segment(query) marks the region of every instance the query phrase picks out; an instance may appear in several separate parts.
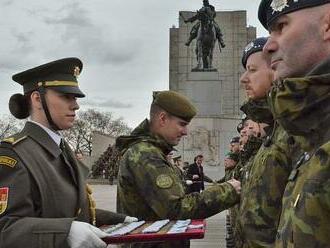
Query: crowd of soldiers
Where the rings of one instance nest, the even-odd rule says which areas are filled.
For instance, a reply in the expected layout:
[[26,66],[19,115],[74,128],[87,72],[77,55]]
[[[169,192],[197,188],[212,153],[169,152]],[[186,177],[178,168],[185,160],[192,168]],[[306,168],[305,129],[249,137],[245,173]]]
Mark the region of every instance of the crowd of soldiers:
[[[228,238],[228,246],[235,247],[330,247],[330,241],[330,206],[329,193],[330,189],[329,170],[329,85],[330,27],[330,1],[317,0],[281,1],[262,0],[259,7],[259,20],[271,35],[267,38],[258,38],[246,46],[243,53],[242,62],[245,71],[240,80],[245,89],[248,100],[240,109],[246,114],[238,128],[239,136],[239,151],[231,151],[226,160],[226,175],[222,180],[198,193],[184,194],[182,180],[176,179],[170,170],[170,166],[162,158],[166,151],[157,139],[149,142],[145,139],[147,133],[162,137],[172,146],[178,143],[159,129],[163,113],[154,111],[151,106],[150,123],[145,122],[136,130],[140,132],[140,142],[136,142],[131,146],[126,146],[119,170],[118,198],[119,210],[134,216],[142,216],[147,219],[160,218],[193,218],[208,217],[222,210],[224,206],[230,208],[228,224],[232,229]],[[184,128],[195,114],[192,106],[183,100],[177,101],[176,96],[170,95],[176,107],[170,106],[155,97],[153,104],[183,121],[181,130],[177,130],[178,134],[186,135]],[[153,247],[186,247],[182,244],[162,243]],[[129,205],[139,201],[139,206],[147,204],[138,211]],[[235,198],[229,197],[230,189],[228,183],[235,188]],[[149,178],[147,182],[129,183],[138,178]],[[157,197],[165,199],[166,204],[160,206]],[[218,187],[223,188],[215,194],[210,193]],[[148,160],[146,155],[157,154]],[[148,190],[154,191],[151,195],[147,195]],[[147,171],[141,169],[148,167]],[[237,179],[241,184],[237,185]],[[161,93],[163,97],[167,94]],[[140,247],[150,247],[146,245]]]
[[[174,91],[154,92],[149,115],[130,135],[117,137],[116,148],[120,151],[117,193],[117,213],[96,209],[91,190],[85,181],[88,171],[76,158],[59,131],[72,127],[78,107],[77,98],[85,96],[78,86],[77,77],[82,69],[82,62],[76,58],[68,58],[52,62],[15,74],[12,79],[22,85],[24,94],[14,94],[9,101],[10,112],[18,119],[30,118],[22,131],[3,140],[0,145],[0,247],[7,247],[104,248],[108,245],[101,239],[109,235],[97,227],[104,225],[141,220],[180,219],[196,219],[207,218],[229,208],[227,245],[231,247],[330,247],[330,127],[330,73],[330,0],[261,0],[258,13],[260,22],[269,32],[269,38],[258,38],[246,46],[243,52],[242,63],[245,70],[240,80],[245,89],[248,100],[241,108],[245,115],[237,129],[240,135],[231,140],[231,151],[225,159],[226,176],[200,192],[187,192],[186,181],[183,174],[166,157],[188,132],[188,125],[198,112],[189,99]],[[189,240],[127,244],[123,247],[165,248],[190,247]]]
[[[329,16],[330,5],[327,1],[270,1],[262,0],[259,9],[259,19],[271,35],[267,38],[258,38],[246,46],[243,53],[242,63],[245,71],[240,79],[249,100],[240,107],[244,115],[237,129],[239,136],[232,139],[230,147],[239,146],[239,151],[232,149],[225,161],[225,176],[222,181],[235,178],[241,182],[240,202],[229,210],[226,223],[227,229],[227,247],[330,247],[329,230],[330,232],[329,171],[328,148],[329,102],[328,92],[329,88],[329,20],[325,21]],[[327,30],[321,30],[322,25],[328,26]],[[306,33],[306,28],[313,31]]]

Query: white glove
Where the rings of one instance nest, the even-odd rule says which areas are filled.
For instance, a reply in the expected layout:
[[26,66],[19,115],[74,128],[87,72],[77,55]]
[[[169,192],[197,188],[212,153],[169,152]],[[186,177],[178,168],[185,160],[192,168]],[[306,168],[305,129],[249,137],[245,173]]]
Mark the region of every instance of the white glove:
[[104,232],[88,223],[77,221],[73,221],[70,230],[69,234],[67,238],[69,246],[72,248],[106,248],[107,244],[100,239],[107,236],[107,233]]
[[126,216],[124,220],[124,223],[128,223],[137,222],[138,220],[136,217]]
[[186,183],[188,186],[193,184],[193,181],[191,180],[186,180]]

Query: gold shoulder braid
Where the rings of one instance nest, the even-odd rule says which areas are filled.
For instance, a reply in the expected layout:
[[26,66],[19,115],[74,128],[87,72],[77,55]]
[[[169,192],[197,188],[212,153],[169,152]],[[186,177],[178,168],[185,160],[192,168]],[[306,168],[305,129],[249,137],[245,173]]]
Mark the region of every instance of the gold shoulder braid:
[[92,223],[95,227],[96,223],[96,204],[92,196],[92,189],[89,184],[86,184],[86,188],[88,200],[89,202],[90,212]]

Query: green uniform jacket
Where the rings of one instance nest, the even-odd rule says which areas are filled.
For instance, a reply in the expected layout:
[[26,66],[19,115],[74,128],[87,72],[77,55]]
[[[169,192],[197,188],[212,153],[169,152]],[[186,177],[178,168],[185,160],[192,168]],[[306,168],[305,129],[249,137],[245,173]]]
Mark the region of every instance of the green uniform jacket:
[[[281,203],[283,194],[292,165],[292,160],[299,151],[294,144],[290,142],[290,138],[283,128],[275,123],[272,130],[267,131],[268,135],[265,139],[264,143],[258,151],[247,170],[242,189],[239,214],[240,218],[237,221],[237,227],[240,231],[243,247],[272,247],[274,244],[278,222],[281,211]],[[254,105],[256,109],[250,110],[250,114],[253,112],[259,118],[252,118],[265,123],[269,123],[269,118],[270,114],[267,114],[267,108],[265,100],[264,104]],[[261,116],[258,116],[258,108],[260,108]],[[262,121],[262,116],[266,116],[265,121]],[[268,106],[268,113],[270,112]]]
[[[209,217],[233,205],[238,201],[239,197],[233,187],[228,183],[211,186],[201,193],[196,193],[186,194],[184,184],[178,173],[174,170],[172,165],[167,161],[166,156],[173,148],[162,139],[149,133],[149,124],[146,119],[132,132],[131,136],[118,137],[116,145],[123,153],[119,163],[119,168],[117,198],[117,211],[137,217],[144,220],[175,219],[197,219]],[[147,244],[135,245],[134,247],[181,247],[182,243]]]
[[[235,174],[234,172],[234,177],[241,181],[242,188],[248,177],[249,169],[254,158],[260,147],[262,143],[262,139],[257,137],[251,136],[248,140],[240,154],[240,157],[239,166]],[[240,203],[230,209],[229,214],[230,212],[230,220],[231,226],[233,230],[233,234],[235,245],[235,247],[241,247],[242,238],[241,237],[241,230],[237,224],[238,221],[240,217]],[[242,197],[241,200],[242,202]]]
[[[67,160],[62,157],[60,148],[42,128],[32,122],[27,122],[22,132],[2,142],[0,146],[0,248],[24,247],[33,248],[62,248],[68,247],[67,238],[73,220],[91,222],[90,213],[90,208],[87,198],[85,178],[87,168],[83,168],[75,159],[71,151],[67,148]],[[125,216],[97,209],[96,215],[97,225],[122,222]]]
[[321,248],[330,246],[330,96],[330,76],[329,71],[330,59],[317,67],[308,75],[304,78],[297,78],[287,79],[277,82],[270,95],[271,108],[274,115],[289,134],[300,136],[297,140],[306,153],[295,163],[284,193],[282,211],[276,239],[276,247],[316,247]]

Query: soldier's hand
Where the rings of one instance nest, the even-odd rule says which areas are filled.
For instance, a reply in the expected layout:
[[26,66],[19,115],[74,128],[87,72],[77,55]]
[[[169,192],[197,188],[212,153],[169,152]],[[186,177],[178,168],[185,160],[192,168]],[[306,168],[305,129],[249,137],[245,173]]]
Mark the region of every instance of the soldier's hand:
[[188,186],[193,184],[193,181],[191,180],[186,180],[186,185],[188,185]]
[[238,194],[240,194],[241,190],[241,182],[235,179],[231,179],[227,181],[228,183],[232,185]]
[[198,175],[194,175],[193,174],[192,179],[199,179],[199,176]]
[[126,216],[124,220],[124,223],[128,223],[137,222],[138,220],[138,218],[129,216]]
[[106,237],[108,234],[93,226],[88,223],[77,221],[73,221],[71,225],[70,231],[68,236],[67,239],[68,243],[71,248],[82,248],[80,247],[89,248],[106,248],[107,246],[105,242],[100,239]]

